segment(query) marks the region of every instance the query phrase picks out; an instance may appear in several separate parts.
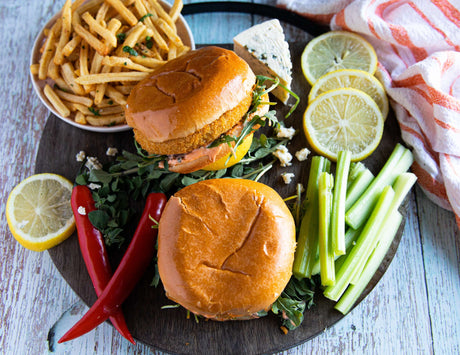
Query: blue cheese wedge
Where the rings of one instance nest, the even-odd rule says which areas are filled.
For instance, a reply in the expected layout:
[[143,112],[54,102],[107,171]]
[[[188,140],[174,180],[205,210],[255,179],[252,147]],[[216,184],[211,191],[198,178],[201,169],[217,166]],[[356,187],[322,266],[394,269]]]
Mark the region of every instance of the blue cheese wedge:
[[[292,69],[292,64],[290,55],[289,46],[285,39],[284,33],[279,21],[275,19],[254,26],[242,32],[233,38],[235,52],[248,63],[256,75],[263,75],[271,77],[278,77],[283,85],[290,89],[292,79],[291,75]],[[289,93],[279,86],[271,92],[282,102],[286,103],[289,97]]]

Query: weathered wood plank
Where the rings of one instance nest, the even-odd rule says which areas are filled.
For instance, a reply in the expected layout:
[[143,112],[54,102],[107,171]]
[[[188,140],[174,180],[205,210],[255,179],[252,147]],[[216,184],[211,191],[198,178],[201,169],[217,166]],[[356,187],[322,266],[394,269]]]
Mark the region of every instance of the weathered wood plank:
[[442,209],[434,205],[419,188],[416,188],[419,219],[422,241],[422,247],[424,263],[426,274],[426,289],[431,325],[434,351],[438,354],[460,354],[460,234],[453,213]]

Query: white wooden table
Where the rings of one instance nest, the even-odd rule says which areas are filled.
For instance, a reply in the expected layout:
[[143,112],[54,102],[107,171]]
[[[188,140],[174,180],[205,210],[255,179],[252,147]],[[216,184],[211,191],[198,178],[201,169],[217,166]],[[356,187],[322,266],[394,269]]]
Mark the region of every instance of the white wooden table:
[[[61,8],[65,0],[17,1],[0,0],[0,31],[1,35],[0,74],[0,135],[1,139],[0,152],[1,219],[0,258],[1,267],[0,280],[0,354],[48,354],[47,333],[58,319],[78,298],[57,271],[47,252],[39,253],[28,251],[15,242],[8,229],[4,212],[7,195],[17,183],[34,172],[34,163],[42,131],[49,113],[35,95],[29,77],[29,56],[34,38],[50,16]],[[309,342],[283,353],[290,354],[329,354],[334,353],[355,354],[460,354],[460,279],[459,275],[460,235],[452,213],[438,207],[428,200],[419,188],[415,188],[411,196],[404,234],[394,259],[381,281],[365,300],[340,322]],[[231,43],[232,36],[264,18],[243,14],[202,14],[187,17],[197,43]],[[123,339],[106,323],[95,330],[72,342],[70,347],[56,349],[56,353],[90,354],[161,354],[141,344],[134,346]],[[287,34],[289,40],[302,39],[305,34],[288,25]],[[275,0],[256,1],[273,5]]]

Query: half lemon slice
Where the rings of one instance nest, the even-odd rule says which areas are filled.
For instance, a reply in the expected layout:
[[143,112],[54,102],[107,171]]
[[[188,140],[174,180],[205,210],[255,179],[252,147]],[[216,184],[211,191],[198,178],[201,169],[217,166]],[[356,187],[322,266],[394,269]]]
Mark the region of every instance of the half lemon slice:
[[72,189],[73,185],[70,181],[59,175],[47,173],[43,173],[30,176],[21,182],[13,189],[9,195],[6,206],[6,212],[7,222],[11,232],[16,240],[26,248],[36,251],[42,251],[50,248],[62,242],[72,234],[75,228],[75,222],[70,202]]
[[377,147],[382,137],[384,125],[383,116],[378,106],[370,96],[359,90],[351,88],[340,88],[323,93],[310,103],[304,114],[303,121],[303,126],[306,137],[312,148],[318,153],[336,162],[338,151],[349,150],[352,154],[351,161],[359,161],[370,155]]
[[377,66],[377,56],[372,45],[359,35],[345,31],[331,31],[315,38],[308,43],[303,52],[301,58],[301,65],[304,75],[312,86],[320,77],[329,72],[341,69],[356,69],[365,71],[371,74],[375,73]]

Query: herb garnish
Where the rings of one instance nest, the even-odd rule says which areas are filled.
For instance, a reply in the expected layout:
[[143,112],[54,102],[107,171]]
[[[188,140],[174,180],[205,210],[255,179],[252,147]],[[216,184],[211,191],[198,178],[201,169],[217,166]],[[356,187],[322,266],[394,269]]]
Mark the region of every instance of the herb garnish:
[[292,277],[281,295],[272,306],[271,311],[281,317],[283,326],[290,330],[297,328],[302,322],[304,318],[304,311],[314,305],[314,291],[316,287],[315,282],[311,279],[306,278],[301,280]]
[[129,46],[124,46],[123,48],[123,52],[125,52],[133,56],[138,56],[138,54],[136,50]]
[[139,19],[139,22],[144,22],[144,21],[147,17],[151,17],[154,15],[150,13],[148,13],[146,14]]
[[126,39],[126,33],[118,33],[116,36],[119,41],[122,42]]
[[150,36],[146,36],[145,40],[145,44],[148,49],[152,49],[154,42],[152,37]]
[[88,110],[96,116],[100,116],[100,114],[99,110],[98,110],[93,107],[88,107]]

